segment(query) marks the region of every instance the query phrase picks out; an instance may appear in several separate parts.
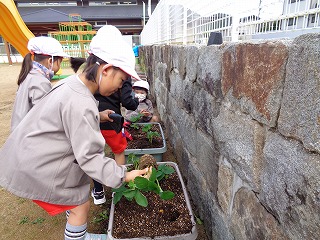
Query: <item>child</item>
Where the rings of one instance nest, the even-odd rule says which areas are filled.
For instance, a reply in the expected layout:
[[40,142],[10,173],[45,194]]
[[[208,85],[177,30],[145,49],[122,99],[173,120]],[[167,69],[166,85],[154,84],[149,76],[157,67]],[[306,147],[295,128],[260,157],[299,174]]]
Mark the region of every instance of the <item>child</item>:
[[[99,111],[103,111],[107,109],[113,110],[116,113],[121,115],[121,106],[125,108],[130,110],[134,110],[138,107],[139,103],[138,99],[132,97],[132,89],[131,78],[128,78],[123,84],[122,88],[115,93],[107,97],[100,95],[102,94],[97,93],[93,96],[99,101]],[[126,136],[124,136],[122,132],[117,133],[112,127],[109,121],[100,123],[101,132],[105,140],[106,144],[108,144],[115,156],[115,160],[118,165],[125,165],[125,154],[124,152],[127,146]],[[93,179],[94,187],[92,190],[91,195],[96,205],[103,204],[106,200],[103,185]]]
[[[106,239],[106,234],[90,234],[86,232],[87,226],[87,219],[90,205],[89,196],[91,178],[107,186],[117,188],[125,181],[133,180],[137,176],[142,176],[149,169],[137,170],[126,172],[126,166],[118,166],[114,160],[104,156],[104,150],[105,142],[100,131],[99,122],[109,120],[103,113],[100,118],[96,100],[93,95],[97,90],[102,95],[107,96],[117,91],[129,76],[140,79],[134,69],[135,65],[135,59],[132,50],[122,38],[121,34],[117,38],[118,29],[109,25],[101,28],[90,43],[90,55],[87,60],[83,72],[77,75],[73,75],[61,81],[34,106],[10,135],[0,151],[0,185],[17,196],[31,199],[49,213],[53,215],[70,210],[65,230],[65,240]],[[80,61],[73,59],[72,66],[76,69]]]
[[149,89],[149,85],[147,81],[137,81],[133,84],[133,88],[135,95],[135,97],[139,99],[139,105],[137,109],[135,111],[129,110],[126,111],[125,116],[126,121],[131,121],[132,117],[139,116],[137,115],[142,114],[142,118],[137,122],[159,122],[159,118],[158,117],[154,115],[152,102],[147,98],[147,96]]
[[50,81],[53,76],[60,68],[61,61],[65,57],[69,57],[65,52],[64,54],[61,44],[56,39],[49,37],[34,37],[29,40],[27,48],[30,52],[24,58],[18,80],[18,88],[14,104],[11,122],[11,131],[13,131],[33,106],[52,88]]

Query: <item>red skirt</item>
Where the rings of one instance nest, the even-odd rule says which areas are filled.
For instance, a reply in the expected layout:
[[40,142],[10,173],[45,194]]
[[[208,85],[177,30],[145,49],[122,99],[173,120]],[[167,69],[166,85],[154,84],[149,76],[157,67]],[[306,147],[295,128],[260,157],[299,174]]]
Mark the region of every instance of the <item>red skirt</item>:
[[53,216],[71,209],[77,207],[77,206],[62,205],[54,204],[49,203],[37,200],[34,200],[32,201],[41,207],[46,211],[52,216]]

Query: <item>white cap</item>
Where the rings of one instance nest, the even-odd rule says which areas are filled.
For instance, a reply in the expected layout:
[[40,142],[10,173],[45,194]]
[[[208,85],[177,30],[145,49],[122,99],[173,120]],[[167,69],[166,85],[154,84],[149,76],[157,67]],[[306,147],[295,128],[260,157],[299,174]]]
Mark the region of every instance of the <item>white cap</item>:
[[29,51],[33,53],[47,55],[52,56],[67,57],[71,57],[63,51],[62,46],[57,40],[51,37],[39,36],[41,37],[36,37],[32,38],[28,41],[28,45],[27,47]]
[[121,33],[116,27],[109,25],[105,25],[97,31],[96,35],[93,38],[90,44],[90,48],[89,53],[93,54],[108,63],[114,65],[112,66],[118,67],[125,72],[136,79],[141,80],[135,70],[135,57],[132,49],[127,42],[125,42]]
[[147,81],[141,80],[142,81],[138,81],[134,82],[133,86],[131,87],[135,88],[133,87],[138,87],[146,89],[149,91],[149,83]]

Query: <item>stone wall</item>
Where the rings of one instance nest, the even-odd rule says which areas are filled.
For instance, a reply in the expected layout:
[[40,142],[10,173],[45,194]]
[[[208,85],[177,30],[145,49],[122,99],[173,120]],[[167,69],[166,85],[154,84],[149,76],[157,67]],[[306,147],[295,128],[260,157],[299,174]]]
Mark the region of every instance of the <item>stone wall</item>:
[[160,116],[166,127],[166,134],[173,148],[186,182],[192,200],[207,230],[209,238],[225,240],[232,239],[319,239],[320,233],[320,74],[320,34],[307,34],[292,40],[228,43],[218,46],[207,46],[203,47],[164,45],[140,47],[140,57],[145,68],[151,87],[151,94],[155,99]]

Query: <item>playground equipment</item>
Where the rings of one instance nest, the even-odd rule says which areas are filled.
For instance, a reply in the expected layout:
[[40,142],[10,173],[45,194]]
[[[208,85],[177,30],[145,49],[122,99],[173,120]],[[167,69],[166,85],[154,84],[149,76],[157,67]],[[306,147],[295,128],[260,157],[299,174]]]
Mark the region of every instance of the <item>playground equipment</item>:
[[[69,22],[59,22],[59,31],[49,32],[48,31],[48,35],[56,39],[60,42],[64,49],[64,51],[73,57],[81,57],[86,58],[88,55],[87,51],[91,40],[96,33],[96,31],[92,29],[92,25],[87,22],[83,21],[79,14],[69,14]],[[63,61],[62,66],[65,67],[68,63]]]
[[8,42],[24,57],[28,52],[27,46],[28,40],[34,36],[32,32],[28,29],[21,17],[13,1],[14,0],[0,0],[0,34],[4,40]]

